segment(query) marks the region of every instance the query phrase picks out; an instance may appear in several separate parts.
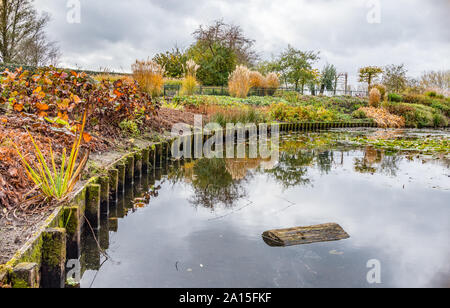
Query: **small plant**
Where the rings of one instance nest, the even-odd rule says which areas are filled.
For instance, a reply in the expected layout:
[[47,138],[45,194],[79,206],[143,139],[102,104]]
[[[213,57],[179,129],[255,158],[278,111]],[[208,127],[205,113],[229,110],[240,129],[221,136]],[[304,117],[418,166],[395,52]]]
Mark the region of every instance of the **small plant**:
[[58,201],[64,200],[73,189],[79,180],[87,162],[89,155],[89,150],[83,157],[76,168],[77,159],[81,148],[82,141],[85,136],[84,129],[86,122],[86,112],[83,117],[80,133],[78,132],[69,157],[67,157],[67,151],[65,148],[62,154],[60,170],[57,169],[55,159],[51,145],[50,146],[50,154],[51,166],[48,165],[42,152],[29,132],[29,136],[34,146],[35,154],[38,163],[36,167],[32,167],[25,157],[21,152],[16,144],[12,142],[16,150],[19,155],[28,176],[40,191],[43,198],[48,199],[54,199]]
[[249,92],[251,87],[250,78],[250,71],[247,67],[240,65],[242,66],[237,66],[230,76],[229,81],[229,91],[231,96],[236,97],[242,98],[246,98]]
[[184,78],[182,83],[181,94],[184,95],[190,96],[194,94],[195,93],[195,89],[197,85],[196,75],[197,71],[200,67],[200,66],[196,64],[194,60],[188,60],[184,68],[185,72],[185,78]]
[[126,134],[128,134],[134,137],[138,137],[141,134],[137,123],[135,121],[129,120],[124,120],[126,121],[122,121],[119,125],[120,129]]
[[156,97],[161,95],[164,84],[164,76],[165,72],[163,67],[151,60],[144,61],[140,61],[136,60],[136,63],[132,65],[133,77],[137,82],[143,91],[147,92],[149,94],[153,97]]
[[372,107],[376,108],[380,107],[381,97],[380,91],[376,88],[373,88],[370,92],[369,99],[369,103],[370,107]]

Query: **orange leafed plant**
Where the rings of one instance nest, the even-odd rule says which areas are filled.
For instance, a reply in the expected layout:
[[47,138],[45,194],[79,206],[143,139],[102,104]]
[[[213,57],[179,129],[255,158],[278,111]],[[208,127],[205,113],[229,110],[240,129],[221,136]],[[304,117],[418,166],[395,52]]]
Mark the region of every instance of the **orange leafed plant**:
[[405,127],[405,120],[403,117],[391,114],[386,109],[382,108],[367,107],[363,107],[358,110],[365,113],[367,117],[373,119],[380,127],[387,128],[400,128]]

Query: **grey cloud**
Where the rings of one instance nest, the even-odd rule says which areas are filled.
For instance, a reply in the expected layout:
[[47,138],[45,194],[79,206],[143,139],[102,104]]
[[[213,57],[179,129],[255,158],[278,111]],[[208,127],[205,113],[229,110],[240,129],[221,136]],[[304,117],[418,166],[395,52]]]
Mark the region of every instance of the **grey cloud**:
[[363,65],[381,65],[404,62],[412,74],[417,74],[427,69],[443,69],[449,67],[448,54],[450,43],[450,23],[447,17],[450,5],[448,0],[421,1],[417,0],[381,1],[381,24],[369,24],[366,19],[368,11],[365,0],[340,1],[336,0],[290,0],[286,1],[252,0],[237,1],[211,0],[187,1],[167,0],[93,1],[81,0],[82,10],[82,24],[69,24],[66,20],[66,1],[36,0],[37,8],[52,14],[52,22],[49,28],[49,35],[60,43],[64,55],[63,60],[64,65],[78,64],[90,69],[105,67],[128,70],[134,59],[147,57],[170,48],[176,43],[183,48],[192,43],[192,33],[198,25],[209,23],[219,18],[241,25],[248,36],[257,41],[256,49],[264,59],[278,53],[289,43],[298,48],[322,51],[322,60],[318,65],[322,65],[326,62],[334,63],[342,71],[355,75],[358,68]]

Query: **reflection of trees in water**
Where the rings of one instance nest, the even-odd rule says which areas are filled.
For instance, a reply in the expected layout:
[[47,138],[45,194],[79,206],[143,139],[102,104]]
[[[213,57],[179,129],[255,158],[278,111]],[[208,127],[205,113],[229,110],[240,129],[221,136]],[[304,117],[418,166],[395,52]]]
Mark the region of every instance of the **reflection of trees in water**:
[[288,152],[281,152],[280,155],[279,164],[272,169],[267,171],[267,173],[282,184],[285,189],[293,187],[300,185],[307,185],[312,182],[306,177],[307,171],[307,167],[313,163],[315,154],[314,155],[314,151],[302,151],[300,150],[294,153],[292,151]]
[[324,151],[317,154],[317,166],[322,174],[327,174],[331,171],[334,160],[334,152],[332,151]]
[[354,167],[355,171],[362,173],[367,173],[374,174],[378,172],[386,174],[390,176],[396,176],[399,169],[399,163],[403,160],[402,156],[394,154],[390,155],[387,155],[384,150],[379,150],[372,147],[367,147],[364,151],[364,158],[356,158],[354,163]]
[[219,159],[201,159],[196,162],[193,168],[194,178],[193,176],[192,185],[195,191],[195,195],[191,200],[192,205],[213,209],[221,204],[227,207],[233,207],[236,201],[247,196],[243,183],[243,180],[235,180],[227,169],[227,167],[225,159]]
[[397,176],[397,172],[399,171],[399,164],[403,159],[401,156],[394,154],[393,155],[385,156],[382,161],[380,167],[381,171],[386,174],[390,176]]

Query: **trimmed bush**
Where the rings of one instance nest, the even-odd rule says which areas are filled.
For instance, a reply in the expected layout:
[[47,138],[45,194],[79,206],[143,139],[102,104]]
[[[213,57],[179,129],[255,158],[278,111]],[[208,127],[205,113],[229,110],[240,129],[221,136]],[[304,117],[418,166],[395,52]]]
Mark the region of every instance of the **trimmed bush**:
[[403,98],[403,96],[395,93],[392,93],[388,94],[388,101],[391,102],[402,102]]

